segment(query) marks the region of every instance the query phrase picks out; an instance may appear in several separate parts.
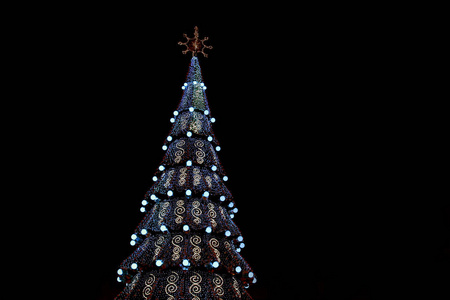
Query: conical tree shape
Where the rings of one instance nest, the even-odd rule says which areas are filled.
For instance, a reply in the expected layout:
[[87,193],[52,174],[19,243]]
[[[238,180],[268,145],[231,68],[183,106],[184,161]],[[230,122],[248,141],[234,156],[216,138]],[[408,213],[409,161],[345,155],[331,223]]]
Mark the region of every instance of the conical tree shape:
[[155,182],[146,194],[141,211],[147,213],[133,234],[131,244],[137,249],[120,265],[118,281],[127,282],[127,286],[115,299],[251,299],[245,288],[256,281],[253,271],[240,255],[241,249],[245,246],[242,235],[232,219],[237,210],[231,194],[225,184],[227,177],[217,155],[220,148],[212,130],[212,118],[210,112],[198,59],[194,56],[191,62],[181,101],[171,120],[173,126],[163,146],[166,153],[153,178]]

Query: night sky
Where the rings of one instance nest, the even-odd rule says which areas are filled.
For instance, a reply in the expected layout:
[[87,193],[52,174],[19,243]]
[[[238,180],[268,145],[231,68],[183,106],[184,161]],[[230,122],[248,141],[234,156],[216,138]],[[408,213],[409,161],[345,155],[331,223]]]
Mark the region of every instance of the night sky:
[[386,299],[394,294],[421,293],[428,295],[445,291],[444,266],[448,266],[449,206],[429,194],[425,198],[408,178],[418,167],[408,147],[410,132],[403,122],[399,93],[391,89],[398,78],[400,65],[396,63],[395,39],[384,35],[379,23],[366,22],[367,15],[343,16],[302,13],[297,16],[270,15],[268,7],[262,15],[241,12],[207,20],[192,12],[180,18],[166,12],[151,11],[147,15],[116,7],[72,17],[76,22],[64,22],[65,14],[46,24],[46,32],[35,46],[45,59],[38,61],[30,76],[44,77],[35,89],[44,96],[37,106],[45,112],[39,131],[46,134],[39,141],[50,145],[46,154],[52,164],[54,195],[71,215],[61,214],[56,221],[70,227],[68,237],[57,249],[71,249],[70,267],[60,265],[78,279],[74,293],[85,293],[84,299],[112,299],[123,287],[115,281],[118,265],[134,250],[129,244],[131,233],[144,216],[139,210],[141,201],[164,154],[161,147],[171,127],[170,119],[181,98],[190,58],[176,42],[183,40],[182,33],[193,35],[194,26],[199,26],[200,37],[209,36],[209,58],[199,57],[211,113],[218,121],[212,126],[222,148],[219,157],[230,179],[227,183],[240,211],[234,219],[243,234],[247,246],[241,253],[255,271],[258,281],[249,291],[257,299]]

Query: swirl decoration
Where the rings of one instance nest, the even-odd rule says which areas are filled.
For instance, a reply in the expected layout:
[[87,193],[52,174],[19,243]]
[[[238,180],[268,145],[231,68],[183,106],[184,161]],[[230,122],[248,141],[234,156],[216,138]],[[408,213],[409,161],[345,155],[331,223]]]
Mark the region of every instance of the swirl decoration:
[[195,274],[190,277],[190,281],[192,284],[189,289],[190,294],[193,296],[192,300],[200,300],[200,298],[196,295],[194,294],[198,294],[201,292],[201,288],[200,283],[202,281],[202,277],[197,273],[193,273]]
[[156,242],[155,243],[155,250],[154,252],[153,261],[157,258],[161,250],[161,247],[164,242],[165,239],[164,236],[160,236]]
[[195,201],[192,203],[193,207],[191,211],[191,212],[194,217],[194,221],[196,224],[200,224],[201,223],[201,219],[199,217],[202,213],[201,209],[200,208],[199,209],[200,203],[199,201]]
[[194,145],[197,149],[196,154],[197,158],[197,162],[200,164],[203,164],[205,156],[205,153],[201,147],[205,146],[204,145],[204,142],[200,140],[196,140],[196,143],[195,141]]
[[239,285],[236,279],[234,278],[236,277],[232,277],[233,279],[233,286],[235,290],[236,294],[239,298],[241,298],[241,294],[239,290]]
[[187,172],[187,168],[185,167],[184,167],[180,169],[179,181],[179,185],[182,186],[186,183]]
[[184,202],[183,200],[178,200],[176,204],[177,206],[174,210],[176,216],[175,222],[178,224],[182,223],[183,219],[182,213],[183,215],[185,211],[185,210],[184,206],[183,208]]
[[215,254],[217,261],[218,262],[220,263],[221,261],[220,256],[220,252],[216,249],[219,245],[219,241],[217,239],[213,238],[211,238],[209,242],[210,247],[212,248]]
[[158,223],[160,227],[161,226],[165,216],[168,212],[169,210],[170,202],[165,202],[162,206],[162,207],[158,215],[159,219]]
[[170,182],[172,178],[175,171],[174,169],[173,169],[169,171],[168,174],[166,181],[164,185],[165,189],[166,188],[170,185]]
[[199,261],[201,257],[200,252],[201,254],[201,249],[198,245],[201,243],[201,239],[199,236],[195,235],[196,236],[191,237],[190,242],[193,247],[192,251],[193,253],[192,258],[197,261]]
[[140,272],[138,273],[133,277],[132,281],[129,286],[129,292],[131,293],[134,289],[136,286],[136,285],[139,281],[141,274]]
[[223,221],[224,220],[228,219],[227,218],[225,215],[224,209],[221,205],[219,208],[220,213],[221,213]]
[[231,252],[232,250],[230,243],[227,241],[225,241],[224,244],[227,250]]
[[190,130],[194,132],[195,133],[199,134],[202,129],[202,124],[201,120],[203,119],[203,115],[202,114],[198,112],[194,112],[193,115],[194,122],[193,120],[190,125]]
[[214,204],[210,203],[209,202],[207,206],[209,210],[208,212],[208,216],[212,219],[210,219],[211,223],[214,228],[217,226],[217,221],[216,223],[215,219],[217,216],[217,214],[214,209],[215,208]]
[[180,235],[176,235],[172,240],[172,244],[174,245],[172,259],[174,261],[179,259],[180,257],[181,247],[178,245],[177,244],[181,243],[183,241],[183,237]]
[[179,277],[176,272],[172,272],[172,274],[171,275],[167,277],[167,284],[165,287],[165,291],[168,296],[170,296],[166,299],[174,300],[175,298],[171,294],[175,293],[178,288],[178,287],[176,284],[179,278]]
[[205,179],[210,189],[211,187],[212,189],[212,180],[210,176],[206,176]]
[[193,172],[194,174],[194,182],[193,182],[195,187],[196,186],[200,184],[201,175],[200,174],[200,169],[198,168],[194,168]]
[[185,140],[179,140],[175,145],[178,150],[175,153],[175,163],[180,163],[180,162],[185,151],[183,151],[185,150],[181,147],[185,145]]
[[152,274],[150,274],[148,279],[145,282],[145,286],[143,290],[143,295],[144,299],[148,299],[147,300],[151,298],[152,291],[153,287],[154,282],[155,284],[156,277]]
[[189,113],[184,113],[181,117],[181,130],[185,130],[186,128],[188,119],[190,115]]
[[213,174],[213,175],[216,180],[216,181],[220,181],[220,178],[217,174]]
[[214,274],[215,278],[214,276],[213,282],[215,286],[214,289],[215,294],[219,296],[223,296],[224,294],[224,289],[222,287],[224,282],[223,278],[219,275],[218,274]]
[[210,148],[212,155],[213,153],[214,162],[215,160],[215,165],[218,165],[216,166],[220,165],[218,160],[217,155],[212,145],[213,144],[210,144]]

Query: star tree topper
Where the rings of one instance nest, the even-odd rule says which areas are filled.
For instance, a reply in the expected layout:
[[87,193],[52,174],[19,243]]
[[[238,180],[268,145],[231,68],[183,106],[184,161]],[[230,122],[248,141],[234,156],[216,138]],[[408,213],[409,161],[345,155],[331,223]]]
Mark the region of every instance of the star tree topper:
[[208,49],[212,49],[214,47],[207,45],[203,43],[209,39],[210,38],[206,37],[202,39],[199,39],[198,28],[196,25],[194,28],[195,29],[194,36],[193,38],[190,38],[185,34],[182,35],[188,40],[185,42],[178,42],[179,45],[183,45],[186,46],[186,50],[182,51],[183,54],[187,54],[190,50],[192,52],[192,56],[197,56],[197,53],[201,53],[205,56],[203,57],[208,57],[208,55],[204,52],[204,48]]

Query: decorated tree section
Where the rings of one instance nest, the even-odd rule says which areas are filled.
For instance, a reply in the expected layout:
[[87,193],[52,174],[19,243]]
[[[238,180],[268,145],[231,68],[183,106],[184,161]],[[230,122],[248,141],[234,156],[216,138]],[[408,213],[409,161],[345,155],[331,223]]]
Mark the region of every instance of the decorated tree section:
[[193,55],[186,81],[182,87],[184,92],[181,100],[171,119],[173,126],[162,147],[165,152],[164,158],[153,177],[154,183],[145,195],[141,209],[145,216],[132,235],[130,244],[135,248],[134,252],[122,262],[118,271],[117,281],[127,283],[124,289],[115,299],[132,299],[252,299],[245,289],[251,284],[256,283],[255,275],[240,253],[245,246],[242,234],[233,219],[238,210],[231,194],[225,184],[228,178],[219,160],[218,154],[220,147],[212,129],[213,118],[205,94],[206,87],[203,82],[200,66],[196,54],[201,53],[205,55],[204,48],[213,48],[203,44],[208,39],[199,40],[196,26],[194,38],[189,38],[185,35],[187,42],[182,43]]

